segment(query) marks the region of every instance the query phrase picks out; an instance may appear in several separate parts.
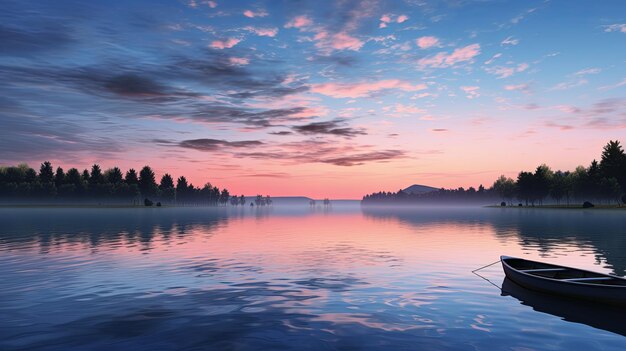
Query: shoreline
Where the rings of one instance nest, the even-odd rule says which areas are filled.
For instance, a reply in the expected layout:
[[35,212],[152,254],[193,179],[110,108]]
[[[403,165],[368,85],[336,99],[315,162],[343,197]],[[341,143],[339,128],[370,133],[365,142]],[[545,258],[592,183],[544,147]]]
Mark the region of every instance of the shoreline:
[[585,208],[581,205],[547,205],[525,206],[512,206],[488,205],[483,207],[492,208],[497,208],[508,209],[512,208],[521,209],[549,209],[572,210],[626,210],[626,205],[596,205],[593,207]]

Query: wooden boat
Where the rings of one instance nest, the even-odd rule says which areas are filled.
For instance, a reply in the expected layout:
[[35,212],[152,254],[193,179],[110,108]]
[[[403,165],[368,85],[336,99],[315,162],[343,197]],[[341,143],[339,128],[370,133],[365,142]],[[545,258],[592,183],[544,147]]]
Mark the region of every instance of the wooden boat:
[[626,305],[626,279],[611,275],[562,266],[506,256],[501,256],[501,261],[506,277],[526,288],[553,294],[557,294],[575,298],[590,300],[603,303]]

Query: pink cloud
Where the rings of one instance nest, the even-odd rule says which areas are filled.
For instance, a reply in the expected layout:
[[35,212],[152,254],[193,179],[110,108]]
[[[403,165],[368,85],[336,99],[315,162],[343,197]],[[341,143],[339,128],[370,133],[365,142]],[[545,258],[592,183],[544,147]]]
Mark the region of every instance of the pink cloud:
[[421,37],[416,40],[416,44],[422,49],[426,49],[435,46],[439,44],[439,39],[433,36],[425,36]]
[[275,37],[276,36],[278,32],[278,28],[262,28],[250,26],[243,28],[254,33],[259,36]]
[[456,49],[450,54],[446,52],[441,52],[433,56],[423,58],[418,61],[418,65],[421,67],[429,66],[435,68],[442,68],[452,66],[458,63],[462,62],[471,61],[475,57],[480,54],[480,44],[472,44],[465,47],[460,48]]
[[528,93],[530,90],[530,86],[527,84],[518,84],[516,85],[506,85],[504,88],[505,90],[510,91],[520,91],[526,93]]
[[488,73],[493,74],[499,76],[496,78],[501,79],[506,78],[511,76],[517,72],[522,72],[528,69],[529,65],[526,63],[522,63],[518,65],[513,67],[506,67],[500,66],[485,68]]
[[414,85],[408,82],[395,79],[388,80],[383,80],[375,82],[347,83],[329,83],[315,84],[311,86],[311,91],[320,94],[336,98],[356,98],[368,96],[372,93],[384,90],[395,89],[405,91],[416,91],[423,90],[428,87],[424,84],[418,84]]
[[285,25],[285,28],[298,28],[298,29],[307,27],[312,26],[313,22],[309,17],[305,15],[300,15],[302,16],[296,16]]
[[392,14],[385,14],[380,17],[380,21],[379,28],[386,28],[388,24],[394,22],[398,23],[402,23],[408,20],[410,18],[406,15],[401,15],[397,16]]
[[212,42],[211,41],[210,47],[214,48],[215,49],[222,49],[231,48],[238,44],[241,40],[242,39],[234,38],[226,38],[228,39],[220,40],[216,40]]
[[466,93],[466,97],[469,99],[473,99],[481,96],[479,91],[480,87],[478,86],[461,86],[460,89]]
[[320,48],[330,47],[336,50],[347,50],[358,51],[364,45],[363,41],[344,32],[337,33],[329,36],[327,32],[323,31],[315,36],[316,40],[322,40],[315,45]]
[[255,12],[251,10],[245,10],[243,13],[243,15],[249,18],[259,17],[263,17],[268,16],[268,13],[264,10],[259,10],[256,12]]
[[405,114],[419,114],[426,113],[426,111],[415,106],[409,105],[404,105],[399,103],[395,105],[395,111],[396,113]]
[[214,1],[207,1],[207,5],[211,8],[216,8],[218,4]]

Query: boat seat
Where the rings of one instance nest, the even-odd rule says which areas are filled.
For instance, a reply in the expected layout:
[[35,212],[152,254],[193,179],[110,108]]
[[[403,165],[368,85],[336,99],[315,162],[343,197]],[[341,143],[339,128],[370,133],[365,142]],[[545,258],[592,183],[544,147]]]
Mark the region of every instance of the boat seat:
[[564,271],[568,269],[562,268],[546,268],[544,269],[531,269],[519,270],[520,272],[529,273],[533,273],[538,272],[536,273],[543,272],[553,272]]
[[613,278],[609,277],[589,277],[585,278],[578,278],[562,279],[563,281],[574,282],[596,281],[611,280],[613,280]]

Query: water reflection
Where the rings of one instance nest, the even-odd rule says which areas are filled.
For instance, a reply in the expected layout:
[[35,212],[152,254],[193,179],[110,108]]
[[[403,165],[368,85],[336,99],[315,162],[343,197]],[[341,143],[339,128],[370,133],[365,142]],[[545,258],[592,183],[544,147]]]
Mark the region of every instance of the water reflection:
[[[39,349],[43,350],[126,349],[140,350],[217,349],[255,350],[260,349],[444,349],[565,349],[572,345],[589,349],[624,349],[626,341],[622,336],[548,317],[501,295],[493,286],[471,274],[471,270],[494,260],[501,254],[541,256],[578,261],[577,266],[596,265],[597,257],[617,267],[619,245],[611,252],[596,249],[598,227],[589,233],[575,232],[572,224],[582,221],[576,218],[544,218],[542,214],[523,217],[521,212],[476,208],[362,211],[359,207],[307,208],[247,208],[210,210],[203,208],[101,209],[0,209],[0,350]],[[615,237],[620,230],[621,219],[600,216],[589,219]],[[495,282],[502,278],[500,268],[492,270]]]
[[600,303],[596,303],[571,299],[542,293],[533,291],[520,286],[507,278],[502,281],[502,296],[513,296],[523,304],[531,307],[536,311],[556,316],[570,322],[585,324],[597,328],[626,336],[626,325],[623,321],[626,311],[626,307],[612,306]]
[[202,208],[181,208],[164,210],[149,208],[132,209],[116,208],[103,209],[93,208],[80,209],[52,208],[50,209],[0,209],[0,221],[3,225],[0,234],[0,249],[27,249],[37,244],[43,254],[56,248],[68,249],[73,246],[88,246],[95,249],[99,247],[114,247],[121,242],[132,244],[137,243],[148,249],[155,236],[159,236],[164,242],[175,238],[180,239],[192,232],[199,230],[210,234],[213,228],[225,223],[230,216],[237,216],[237,212],[227,213],[227,211]]
[[506,240],[514,237],[524,249],[530,251],[535,251],[545,258],[564,256],[574,248],[584,251],[591,251],[595,255],[597,265],[606,262],[604,267],[621,276],[626,275],[626,212],[617,210],[602,211],[522,209],[476,208],[459,208],[363,208],[364,214],[369,217],[383,219],[394,219],[418,227],[428,225],[446,223],[457,223],[465,225],[479,224],[492,226],[496,236]]

